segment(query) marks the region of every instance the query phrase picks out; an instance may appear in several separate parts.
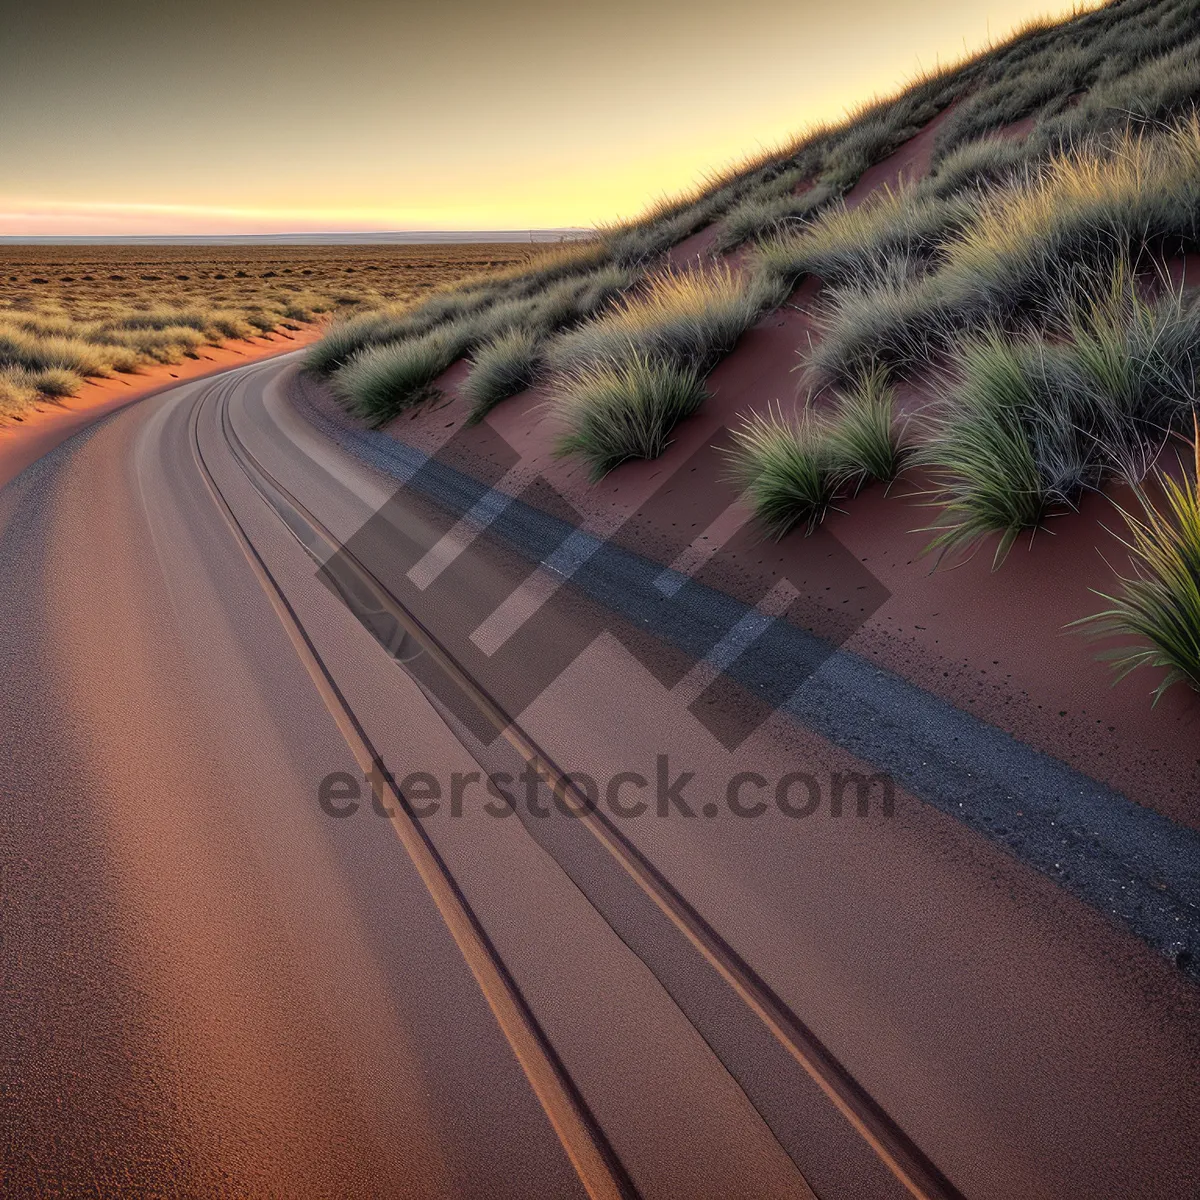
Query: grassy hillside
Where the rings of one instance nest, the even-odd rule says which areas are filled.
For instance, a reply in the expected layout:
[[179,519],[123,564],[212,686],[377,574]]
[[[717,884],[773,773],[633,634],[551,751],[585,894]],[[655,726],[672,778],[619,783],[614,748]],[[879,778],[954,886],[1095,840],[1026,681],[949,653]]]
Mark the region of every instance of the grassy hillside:
[[[1161,491],[1156,468],[1175,462],[1170,448],[1193,429],[1200,350],[1200,309],[1184,284],[1186,256],[1200,250],[1200,7],[1195,0],[1121,0],[1061,24],[1034,26],[977,58],[921,79],[893,98],[872,103],[839,127],[819,129],[631,222],[535,265],[441,291],[420,305],[379,311],[340,323],[310,354],[309,361],[365,419],[379,424],[431,396],[444,369],[468,356],[467,396],[475,419],[534,383],[546,389],[562,426],[560,453],[581,457],[595,476],[664,451],[675,425],[705,404],[705,378],[755,322],[815,285],[817,335],[795,347],[811,397],[801,415],[753,408],[730,433],[733,469],[765,527],[777,534],[815,529],[835,501],[844,507],[863,486],[915,470],[933,507],[930,550],[940,555],[970,552],[987,542],[998,566],[1016,539],[1118,478],[1132,485],[1147,518],[1128,517],[1143,573],[1121,584],[1104,630],[1148,637],[1173,676],[1200,686],[1200,629],[1187,624],[1200,609],[1200,523],[1189,516],[1194,489]],[[928,170],[895,190],[871,189],[864,175],[924,129],[933,139]],[[707,259],[680,273],[665,261],[668,251],[701,230]],[[898,384],[922,403],[898,403]]]

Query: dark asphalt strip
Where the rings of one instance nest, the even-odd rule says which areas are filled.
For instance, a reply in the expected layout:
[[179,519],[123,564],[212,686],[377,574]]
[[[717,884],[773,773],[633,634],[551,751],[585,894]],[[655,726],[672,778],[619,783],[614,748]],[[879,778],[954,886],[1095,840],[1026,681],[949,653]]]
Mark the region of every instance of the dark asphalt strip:
[[[1045,874],[1200,979],[1200,836],[905,680],[780,619],[772,619],[723,670],[744,689],[891,778],[905,790],[1004,847],[1021,862]],[[576,530],[566,522],[514,499],[497,504],[487,533],[530,561],[568,569],[571,585],[633,625],[697,659],[704,658],[725,633],[753,611],[743,603],[689,578],[671,595],[663,594],[661,565]],[[435,502],[458,518],[487,496],[490,487],[382,433],[352,428],[332,419],[294,389],[296,403],[310,422],[356,458]]]

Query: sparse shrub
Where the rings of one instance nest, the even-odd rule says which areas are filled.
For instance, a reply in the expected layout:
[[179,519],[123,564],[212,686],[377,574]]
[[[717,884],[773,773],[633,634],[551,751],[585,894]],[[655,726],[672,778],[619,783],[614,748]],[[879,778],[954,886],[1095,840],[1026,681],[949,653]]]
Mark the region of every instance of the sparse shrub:
[[740,427],[732,431],[732,473],[757,517],[777,539],[800,525],[810,535],[823,520],[835,500],[839,484],[838,469],[825,428],[809,414],[799,420],[789,420],[776,411],[748,416]]
[[478,423],[497,403],[533,385],[541,360],[541,339],[536,333],[526,329],[516,328],[500,334],[475,351],[470,371],[459,390],[470,405],[469,424]]
[[[1181,681],[1200,691],[1200,500],[1195,479],[1185,469],[1181,481],[1161,473],[1156,481],[1157,500],[1144,488],[1136,489],[1140,515],[1119,507],[1127,527],[1127,538],[1122,539],[1131,554],[1135,573],[1118,579],[1118,595],[1096,592],[1112,607],[1074,624],[1097,638],[1134,638],[1138,641],[1107,650],[1100,656],[1111,661],[1118,681],[1141,667],[1164,669],[1166,673],[1153,693],[1155,705],[1168,688]],[[1195,455],[1195,468],[1200,471],[1200,448]],[[1199,444],[1200,432],[1192,425]]]
[[697,411],[706,397],[702,375],[694,368],[679,366],[635,355],[619,363],[587,363],[560,380],[552,402],[555,413],[567,429],[556,450],[562,455],[578,455],[588,464],[592,479],[598,479],[628,459],[656,459],[668,446],[671,433],[677,423]]

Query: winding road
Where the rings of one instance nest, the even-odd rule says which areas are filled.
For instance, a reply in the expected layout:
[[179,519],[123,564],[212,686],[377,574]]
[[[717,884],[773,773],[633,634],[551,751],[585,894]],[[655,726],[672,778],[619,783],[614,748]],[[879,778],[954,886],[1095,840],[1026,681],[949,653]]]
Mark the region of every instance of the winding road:
[[[495,536],[479,531],[486,493],[442,504],[399,445],[382,434],[342,435],[288,355],[180,386],[116,413],[40,460],[0,492],[2,886],[0,890],[0,1192],[6,1195],[473,1196],[1171,1198],[1196,1194],[1200,1169],[1200,989],[1186,971],[1200,868],[1192,836],[1110,801],[1091,856],[1053,879],[1038,850],[1016,852],[910,782],[955,720],[898,691],[894,742],[839,737],[856,685],[842,658],[819,667],[806,697],[840,678],[839,699],[782,707],[736,740],[695,715],[697,695],[739,713],[680,638],[604,601],[604,587],[644,587],[636,555],[596,568],[594,586],[561,567],[569,547],[542,513],[508,511]],[[980,779],[1000,789],[1012,771],[1066,805],[1078,782],[977,730]]]

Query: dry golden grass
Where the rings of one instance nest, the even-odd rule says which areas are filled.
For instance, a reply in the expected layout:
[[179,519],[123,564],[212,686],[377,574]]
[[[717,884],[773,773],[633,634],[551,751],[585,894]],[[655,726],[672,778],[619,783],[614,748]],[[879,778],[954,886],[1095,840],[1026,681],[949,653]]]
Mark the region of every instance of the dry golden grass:
[[596,319],[565,334],[550,347],[550,361],[559,370],[568,370],[605,359],[614,363],[641,356],[705,369],[712,355],[729,350],[758,314],[753,300],[740,277],[722,263],[703,270],[676,272],[668,270],[652,277],[641,292],[623,299]]
[[89,320],[134,309],[174,306],[242,307],[281,303],[310,292],[336,307],[415,301],[436,288],[476,275],[525,266],[560,249],[547,244],[462,244],[267,246],[6,245],[0,248],[0,317],[9,311],[57,311],[74,320]]
[[258,335],[279,327],[378,306],[409,306],[441,288],[530,266],[568,252],[547,244],[445,244],[262,246],[11,245],[0,248],[0,419],[18,416],[40,398],[72,394],[87,376],[131,371],[151,362],[176,362],[205,344]]

